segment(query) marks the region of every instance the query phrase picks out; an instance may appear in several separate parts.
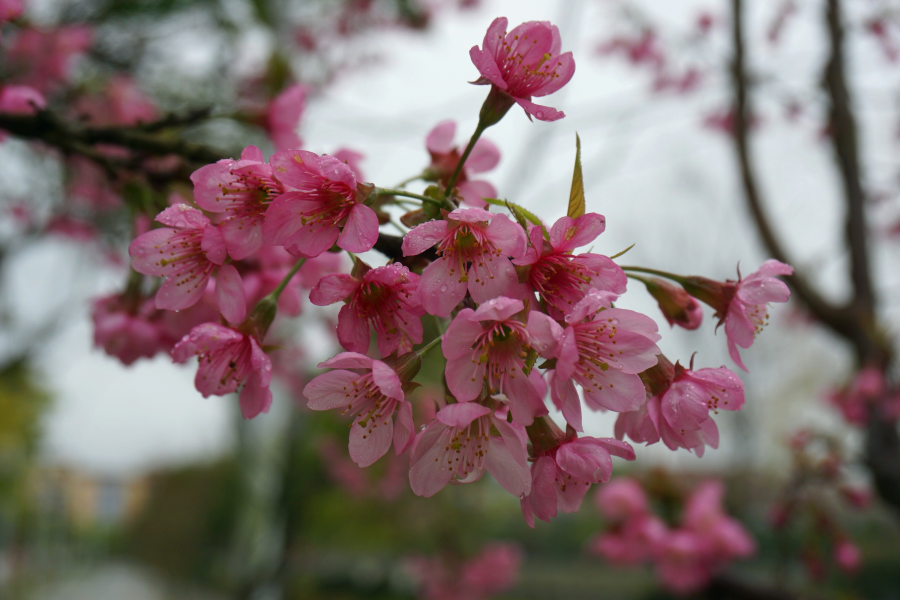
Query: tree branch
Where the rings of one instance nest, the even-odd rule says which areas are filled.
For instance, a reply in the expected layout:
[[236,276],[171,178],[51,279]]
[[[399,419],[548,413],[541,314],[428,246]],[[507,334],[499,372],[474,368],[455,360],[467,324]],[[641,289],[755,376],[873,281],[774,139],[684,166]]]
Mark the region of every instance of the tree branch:
[[749,105],[742,7],[742,0],[732,0],[732,30],[734,50],[732,69],[734,92],[734,127],[733,138],[738,159],[745,198],[764,245],[774,259],[795,266],[795,274],[786,280],[812,315],[843,337],[850,336],[853,328],[843,311],[827,302],[811,285],[790,259],[787,252],[775,232],[764,209],[758,183],[751,160],[749,144]]

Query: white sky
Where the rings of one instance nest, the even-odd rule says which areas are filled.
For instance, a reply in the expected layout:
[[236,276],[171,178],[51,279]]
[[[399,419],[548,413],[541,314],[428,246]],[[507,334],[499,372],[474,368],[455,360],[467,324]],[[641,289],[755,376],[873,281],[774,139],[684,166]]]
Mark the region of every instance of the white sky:
[[[493,16],[506,15],[512,25],[527,20],[550,20],[561,25],[564,48],[575,51],[577,73],[564,91],[538,101],[564,110],[568,117],[555,123],[530,123],[517,107],[485,135],[502,149],[501,167],[487,175],[502,196],[523,205],[551,223],[566,212],[576,130],[581,136],[588,208],[607,216],[607,231],[595,242],[595,251],[610,255],[637,243],[621,262],[719,278],[733,277],[739,260],[746,275],[765,259],[740,197],[731,145],[723,135],[701,129],[703,115],[727,106],[725,80],[712,80],[695,96],[674,98],[648,95],[650,77],[615,58],[597,58],[593,48],[622,29],[611,2],[576,0],[485,0],[477,11],[444,13],[427,36],[404,31],[373,35],[364,42],[382,61],[344,76],[309,104],[302,130],[308,149],[323,153],[344,145],[364,152],[366,177],[385,188],[417,172],[427,163],[424,136],[439,120],[456,118],[460,144],[473,128],[487,89],[466,84],[478,75],[468,58],[468,48],[479,43]],[[173,366],[162,356],[127,369],[92,347],[86,298],[121,286],[117,272],[79,276],[81,306],[73,307],[69,325],[40,352],[41,366],[56,397],[45,425],[46,457],[104,473],[124,473],[212,456],[229,445],[234,421],[233,398],[201,398],[192,385],[194,367]],[[789,93],[815,99],[823,51],[818,18],[821,2],[805,0],[777,52],[760,42],[780,1],[750,2],[754,61],[769,75],[759,105],[763,121],[754,149],[770,214],[798,262],[837,298],[846,292],[845,259],[837,250],[841,226],[840,197],[827,144],[816,139],[818,111],[807,111],[798,126],[786,126],[777,99]],[[658,448],[638,449],[639,460],[715,468],[738,460],[771,461],[780,457],[776,442],[789,429],[810,421],[834,428],[836,421],[815,398],[815,391],[846,376],[846,353],[826,334],[778,325],[786,307],[776,307],[772,326],[743,357],[752,374],[745,378],[749,399],[743,415],[721,414],[722,449],[702,460]],[[871,42],[862,41],[850,51],[870,180],[887,182],[897,161],[893,92],[900,78]],[[19,259],[4,285],[13,290],[20,319],[45,303],[62,279],[85,268],[85,252],[56,241]],[[714,337],[710,313],[699,332],[670,331],[643,290],[635,286],[620,304],[656,317],[665,336],[660,345],[670,358],[686,362],[697,349],[696,366],[729,365],[723,332]],[[702,7],[724,10],[724,2],[642,0],[639,5],[668,31],[687,32]],[[889,290],[898,286],[896,246],[886,245],[876,253],[877,278]],[[727,26],[717,34],[706,63],[719,65],[728,58]],[[613,419],[597,415],[586,423],[588,433],[611,436]],[[260,32],[249,32],[247,60],[262,54]],[[890,206],[878,213],[874,226],[881,229],[894,214]]]

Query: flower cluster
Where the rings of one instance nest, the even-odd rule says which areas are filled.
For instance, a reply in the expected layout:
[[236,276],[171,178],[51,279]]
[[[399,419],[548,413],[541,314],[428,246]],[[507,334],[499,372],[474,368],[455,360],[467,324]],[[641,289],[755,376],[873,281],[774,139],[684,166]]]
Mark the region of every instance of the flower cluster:
[[597,506],[610,524],[610,529],[596,536],[591,542],[591,550],[609,562],[620,565],[654,564],[659,582],[673,593],[685,594],[701,590],[716,573],[736,559],[749,557],[756,552],[756,544],[739,522],[727,515],[722,506],[724,488],[720,482],[712,480],[702,483],[685,501],[678,527],[671,527],[651,510],[651,505],[642,487],[635,479],[617,478],[602,488],[596,496]]
[[[305,384],[303,393],[311,410],[337,410],[349,420],[349,456],[359,467],[368,467],[390,452],[408,456],[410,486],[415,494],[429,498],[450,483],[470,483],[489,472],[501,487],[518,498],[527,524],[578,510],[590,486],[610,480],[614,457],[635,460],[635,450],[623,439],[687,449],[699,455],[720,442],[713,416],[720,410],[739,410],[744,403],[743,384],[728,368],[686,368],[665,358],[656,343],[662,338],[652,317],[619,306],[630,277],[644,282],[670,324],[696,330],[702,322],[702,301],[712,306],[724,323],[732,358],[742,366],[736,347],[748,348],[768,317],[767,303],[786,301],[790,291],[775,275],[789,275],[791,268],[771,260],[758,272],[736,282],[675,275],[638,267],[621,267],[613,258],[591,250],[607,227],[604,215],[586,211],[579,153],[568,211],[550,226],[516,203],[497,200],[494,187],[470,177],[495,167],[500,151],[480,136],[517,103],[531,116],[551,122],[564,114],[530,101],[562,88],[575,72],[571,53],[562,53],[558,29],[546,22],[528,22],[508,32],[503,18],[493,21],[481,45],[469,53],[482,76],[475,83],[491,85],[475,132],[463,150],[454,145],[455,123],[443,121],[428,134],[429,166],[395,190],[362,182],[356,154],[322,155],[291,146],[301,142],[291,127],[302,113],[306,91],[292,87],[274,101],[268,123],[280,147],[269,159],[251,145],[239,157],[204,166],[192,173],[193,200],[177,199],[155,217],[159,226],[142,232],[129,247],[135,272],[162,278],[152,305],[135,285],[119,300],[98,304],[98,343],[127,362],[167,349],[178,363],[198,357],[197,388],[204,396],[237,393],[245,418],[269,410],[273,364],[266,338],[277,315],[298,315],[306,296],[316,306],[342,304],[332,331],[345,351],[318,365],[326,371]],[[440,346],[443,357],[444,394],[417,431],[410,402],[424,354]],[[179,342],[159,334],[160,311],[191,311],[197,306],[210,307],[214,315],[192,324]],[[616,439],[584,436],[584,409],[617,412]],[[372,267],[357,255],[374,249],[388,256],[388,263]],[[379,231],[390,222],[404,230],[402,239]],[[417,179],[431,184],[420,194],[404,188]],[[335,259],[343,250],[351,256],[349,273]],[[564,428],[549,417],[549,403],[561,412]],[[426,323],[445,333],[425,340]]]

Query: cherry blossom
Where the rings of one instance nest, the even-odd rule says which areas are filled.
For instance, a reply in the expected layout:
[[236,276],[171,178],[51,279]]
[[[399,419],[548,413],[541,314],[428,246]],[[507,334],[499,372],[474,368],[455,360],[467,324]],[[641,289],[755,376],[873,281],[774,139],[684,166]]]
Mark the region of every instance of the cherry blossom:
[[267,210],[263,227],[263,240],[274,245],[282,245],[294,255],[310,258],[320,255],[335,244],[350,252],[361,253],[371,249],[378,237],[378,219],[374,211],[362,203],[368,195],[366,188],[359,184],[353,171],[347,164],[333,157],[300,150],[278,152],[269,159],[277,179],[285,186],[286,192],[272,201]]
[[545,315],[535,312],[529,313],[527,323],[521,319],[525,304],[520,300],[500,297],[486,302],[476,310],[468,308],[462,310],[450,324],[442,342],[443,353],[447,360],[445,375],[449,390],[461,402],[479,399],[485,383],[490,394],[502,396],[508,401],[514,422],[523,425],[530,425],[535,417],[548,413],[533,379],[526,374],[525,358],[536,333],[545,331],[555,324]]
[[446,215],[446,220],[434,220],[415,227],[403,238],[402,249],[405,256],[417,255],[436,245],[439,258],[426,267],[419,281],[419,291],[424,308],[428,313],[443,317],[447,317],[465,296],[467,289],[475,302],[480,303],[503,295],[515,297],[519,294],[518,276],[508,256],[518,257],[525,251],[526,237],[521,227],[502,214],[494,214],[479,208],[455,209]]
[[373,269],[358,260],[354,275],[334,274],[323,277],[312,290],[309,297],[313,304],[323,306],[342,301],[346,302],[339,313],[337,333],[341,345],[348,350],[360,353],[367,352],[370,342],[370,326],[376,333],[379,353],[384,357],[396,352],[400,354],[412,351],[413,346],[422,342],[423,332],[420,317],[425,314],[420,304],[417,289],[419,277],[403,265],[393,264]]
[[319,368],[335,369],[313,379],[305,388],[304,395],[308,400],[308,407],[314,410],[342,409],[342,414],[350,414],[354,419],[350,431],[349,449],[352,460],[362,467],[369,466],[385,455],[393,442],[396,455],[402,454],[413,440],[414,428],[411,405],[406,401],[401,380],[397,373],[385,363],[354,352],[344,352],[320,364]]
[[301,120],[306,107],[306,99],[309,89],[304,85],[294,84],[286,88],[268,104],[265,121],[265,126],[268,133],[277,150],[281,151],[302,147],[303,143],[297,132]]
[[450,560],[438,558],[413,557],[407,561],[407,569],[420,583],[422,597],[428,600],[484,600],[513,586],[523,557],[521,549],[516,545],[505,543],[492,543],[485,546],[478,555],[466,561]]
[[[410,482],[413,492],[420,496],[431,497],[453,480],[463,483],[479,480],[486,468],[506,491],[519,498],[530,493],[532,482],[527,462],[525,429],[520,424],[507,422],[505,415],[498,416],[488,407],[472,402],[445,405],[437,414],[435,420],[416,436],[410,455]],[[492,429],[498,432],[500,436],[492,435]]]
[[253,145],[243,149],[240,160],[236,161],[225,159],[199,169],[190,176],[194,186],[194,199],[201,209],[214,213],[223,213],[225,217],[218,226],[224,239],[229,256],[235,260],[241,260],[257,252],[263,244],[263,223],[267,206],[270,201],[284,192],[283,186],[275,179],[272,167],[265,162],[261,151]]
[[563,217],[556,221],[549,231],[549,239],[545,241],[541,227],[533,227],[530,232],[530,245],[522,257],[513,261],[515,265],[528,266],[527,283],[532,293],[537,292],[550,315],[561,320],[583,297],[590,288],[620,294],[625,293],[627,281],[625,273],[608,257],[590,253],[574,255],[573,251],[594,241],[605,229],[605,217],[595,213],[587,213],[575,219]]
[[167,277],[156,295],[156,308],[172,310],[181,310],[198,303],[213,272],[217,271],[215,292],[219,307],[224,317],[232,323],[240,323],[246,315],[245,293],[240,275],[234,265],[226,263],[226,246],[221,232],[198,210],[182,204],[178,204],[165,210],[156,217],[157,221],[169,227],[155,229],[143,234],[134,240],[129,247],[129,254],[132,258],[132,268],[143,274]]
[[473,83],[492,86],[492,93],[497,93],[522,107],[528,116],[544,121],[554,121],[565,117],[564,113],[554,108],[538,105],[531,102],[532,97],[546,96],[560,89],[569,82],[575,71],[575,63],[571,52],[561,53],[561,40],[558,28],[546,21],[532,21],[524,23],[507,33],[508,21],[505,17],[499,17],[492,22],[487,31],[481,48],[475,46],[470,49],[470,58],[482,76]]
[[[469,179],[470,175],[491,171],[500,161],[500,151],[493,142],[481,137],[475,144],[465,163],[456,181],[456,186],[464,203],[469,206],[486,208],[487,204],[482,198],[496,198],[497,192],[493,185],[486,181]],[[459,148],[453,144],[456,131],[456,122],[447,119],[435,126],[429,133],[426,139],[426,146],[431,158],[431,163],[426,172],[426,179],[438,181],[446,186],[460,158]]]
[[639,373],[655,365],[659,351],[655,343],[660,338],[655,322],[647,316],[625,309],[609,308],[611,294],[591,290],[565,318],[566,329],[550,326],[549,337],[543,335],[537,348],[542,356],[556,360],[550,379],[551,397],[570,425],[577,431],[582,431],[581,406],[574,383],[583,388],[585,402],[591,409],[624,412],[638,410],[645,400],[646,394]]
[[254,336],[216,323],[205,323],[194,328],[172,350],[173,361],[183,364],[193,356],[198,356],[199,367],[195,380],[196,387],[204,397],[229,394],[241,388],[239,401],[243,417],[249,419],[268,411],[272,402],[272,394],[269,388],[272,371],[271,361]]
[[0,112],[13,114],[30,115],[46,108],[47,104],[46,100],[40,92],[30,86],[22,85],[11,85],[5,87],[0,90]]
[[630,444],[609,438],[578,437],[570,428],[570,434],[556,446],[548,450],[538,452],[531,467],[532,481],[532,492],[520,501],[525,521],[534,529],[534,517],[547,521],[556,516],[558,511],[573,513],[578,511],[591,485],[608,481],[612,473],[612,454],[631,461],[636,458]]

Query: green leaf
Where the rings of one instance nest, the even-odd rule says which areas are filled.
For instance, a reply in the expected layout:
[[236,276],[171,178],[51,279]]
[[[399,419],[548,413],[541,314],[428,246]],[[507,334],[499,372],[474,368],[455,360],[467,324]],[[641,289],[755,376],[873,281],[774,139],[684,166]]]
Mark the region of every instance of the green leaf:
[[506,207],[514,216],[524,229],[526,225],[526,221],[541,227],[545,238],[548,236],[545,226],[538,217],[520,205],[504,200],[492,198],[482,198],[486,203],[493,205]]
[[581,149],[580,138],[576,132],[576,156],[567,214],[570,218],[576,218],[582,216],[585,212],[585,199],[581,158]]
[[632,249],[635,245],[634,242],[632,245],[616,254],[610,257],[612,259],[616,259],[616,258],[620,257]]

